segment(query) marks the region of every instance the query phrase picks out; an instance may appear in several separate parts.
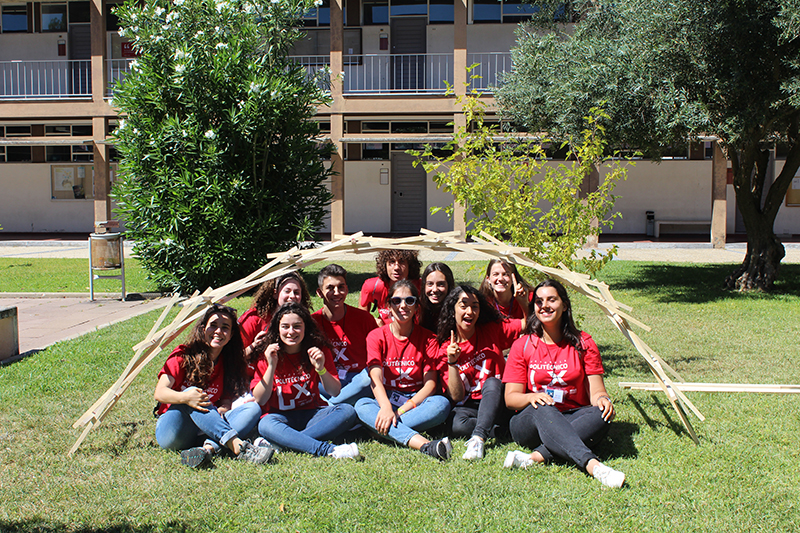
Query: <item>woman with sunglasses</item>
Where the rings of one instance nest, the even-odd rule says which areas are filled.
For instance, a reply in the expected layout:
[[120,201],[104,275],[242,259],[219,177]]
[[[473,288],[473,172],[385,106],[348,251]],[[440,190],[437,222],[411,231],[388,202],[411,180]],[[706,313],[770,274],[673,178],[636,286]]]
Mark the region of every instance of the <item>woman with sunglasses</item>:
[[577,329],[573,318],[570,300],[564,286],[549,278],[534,288],[534,301],[525,335],[516,341],[512,346],[503,376],[506,405],[517,412],[510,421],[512,440],[534,452],[510,451],[503,465],[508,468],[526,468],[534,464],[549,462],[555,458],[571,461],[608,487],[619,488],[624,482],[626,475],[601,463],[591,449],[604,437],[615,414],[614,406],[605,387],[603,378],[604,370],[597,345],[590,335]]
[[506,425],[509,415],[503,403],[502,375],[505,365],[503,353],[519,336],[526,321],[514,319],[504,321],[495,308],[488,304],[480,291],[469,285],[458,285],[445,299],[440,318],[437,340],[440,345],[440,357],[447,361],[447,369],[442,376],[448,395],[456,404],[449,418],[450,434],[457,438],[469,438],[463,458],[468,461],[484,458],[484,444],[496,424]]
[[194,468],[210,464],[211,457],[225,447],[231,450],[238,458],[257,463],[266,463],[271,457],[274,449],[257,447],[241,439],[254,428],[261,413],[258,405],[251,402],[232,409],[230,400],[248,389],[240,335],[234,309],[214,303],[196,324],[185,343],[177,347],[170,355],[159,373],[154,395],[157,402],[156,440],[162,448],[181,450],[181,463]]
[[377,325],[381,326],[392,321],[391,309],[386,300],[393,284],[400,280],[408,279],[413,281],[418,290],[420,286],[420,275],[421,263],[418,258],[418,251],[412,250],[401,250],[392,249],[379,251],[376,257],[376,267],[377,277],[367,279],[362,286],[359,307],[371,313],[378,309]]
[[329,406],[320,395],[320,383],[333,395],[339,394],[340,383],[336,375],[336,369],[325,338],[306,308],[298,303],[290,302],[281,307],[274,315],[268,330],[265,357],[259,360],[252,383],[253,396],[264,412],[258,426],[259,434],[269,442],[298,452],[341,459],[347,458],[360,459],[359,449],[355,443],[336,445],[329,442],[351,428],[356,420],[355,409],[349,404]]
[[393,320],[388,324],[371,332],[367,338],[367,364],[374,398],[362,398],[356,402],[356,411],[361,421],[382,436],[443,461],[449,459],[453,447],[447,438],[431,441],[419,433],[424,430],[432,428],[444,422],[450,410],[450,400],[436,393],[440,390],[437,377],[439,362],[437,355],[438,347],[433,333],[416,324],[415,319],[419,309],[418,297],[419,293],[415,285],[407,280],[400,280],[393,285],[388,298]]

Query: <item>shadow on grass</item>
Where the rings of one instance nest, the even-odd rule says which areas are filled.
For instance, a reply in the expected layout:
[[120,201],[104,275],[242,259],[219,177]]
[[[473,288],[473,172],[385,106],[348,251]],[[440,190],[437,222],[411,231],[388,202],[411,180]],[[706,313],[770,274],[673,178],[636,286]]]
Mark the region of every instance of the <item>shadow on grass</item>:
[[600,276],[610,287],[612,291],[634,291],[655,302],[668,303],[676,302],[691,303],[703,303],[728,299],[768,299],[783,295],[800,296],[800,264],[787,264],[780,267],[779,277],[774,286],[774,290],[768,293],[751,292],[743,293],[723,289],[724,279],[739,265],[721,264],[698,264],[630,263],[622,269],[608,268],[603,270]]
[[607,437],[600,442],[596,447],[595,451],[601,458],[634,458],[638,456],[638,450],[634,443],[634,435],[639,434],[639,425],[629,422],[615,422],[611,423]]
[[19,521],[0,521],[0,531],[7,533],[123,533],[139,533],[162,532],[166,531],[180,533],[194,530],[192,526],[183,522],[172,521],[161,525],[148,525],[136,526],[122,522],[102,527],[81,527],[74,524],[65,524],[31,519]]
[[[641,416],[645,422],[651,429],[668,428],[678,436],[690,438],[690,436],[671,404],[664,397],[654,393],[649,396],[653,404],[659,411],[663,417],[662,421],[655,420],[648,415],[645,409],[639,401],[634,396],[629,393],[628,399]],[[687,418],[693,427],[697,418],[693,419],[693,414],[686,412]]]

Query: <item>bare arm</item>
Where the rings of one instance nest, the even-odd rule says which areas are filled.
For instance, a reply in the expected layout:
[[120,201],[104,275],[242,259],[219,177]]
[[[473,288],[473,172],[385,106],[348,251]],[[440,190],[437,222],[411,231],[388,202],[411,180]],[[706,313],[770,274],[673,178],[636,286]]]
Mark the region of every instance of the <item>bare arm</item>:
[[154,397],[157,402],[168,404],[186,404],[193,408],[206,413],[211,403],[205,391],[197,387],[190,387],[181,392],[173,389],[175,382],[174,378],[167,374],[162,374],[159,378],[154,393]]
[[265,352],[265,356],[267,364],[267,369],[261,380],[257,383],[253,390],[253,395],[256,401],[262,406],[268,402],[273,391],[274,383],[274,379],[278,356],[279,346],[276,342],[268,346]]
[[539,405],[554,405],[554,401],[550,396],[545,393],[532,392],[526,392],[526,385],[522,383],[506,383],[504,396],[506,405],[509,409],[516,410],[521,410],[525,408],[529,405],[533,405],[534,408],[538,408]]
[[605,387],[603,376],[598,374],[599,375],[588,375],[590,400],[591,404],[601,409],[603,413],[603,419],[610,422],[615,416],[615,411],[613,405]]

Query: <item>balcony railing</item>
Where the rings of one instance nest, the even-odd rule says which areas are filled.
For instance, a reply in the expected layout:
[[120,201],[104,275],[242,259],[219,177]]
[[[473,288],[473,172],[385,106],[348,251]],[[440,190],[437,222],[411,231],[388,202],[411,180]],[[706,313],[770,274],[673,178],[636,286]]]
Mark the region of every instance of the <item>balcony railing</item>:
[[63,98],[82,98],[91,97],[91,66],[89,60],[66,60],[62,61],[6,61],[0,62],[0,99],[40,99]]
[[106,95],[111,97],[113,89],[113,85],[117,82],[123,79],[130,70],[130,65],[135,59],[133,58],[129,59],[112,59],[106,60],[108,72],[107,73],[107,84]]
[[470,80],[469,90],[477,90],[482,92],[491,93],[498,84],[502,74],[512,69],[511,53],[467,53],[467,65],[477,65],[470,71],[470,76],[479,76]]
[[394,94],[398,93],[423,94],[444,94],[448,85],[453,83],[453,54],[366,54],[355,56],[345,56],[343,87],[343,94]]

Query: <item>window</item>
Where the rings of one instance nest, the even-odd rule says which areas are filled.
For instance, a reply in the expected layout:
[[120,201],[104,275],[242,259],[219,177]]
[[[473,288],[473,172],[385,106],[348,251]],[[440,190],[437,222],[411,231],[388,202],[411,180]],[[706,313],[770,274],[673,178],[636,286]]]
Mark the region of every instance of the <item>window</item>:
[[[10,145],[5,147],[5,162],[28,162],[32,160],[32,153],[31,146],[18,146]],[[25,126],[15,126],[6,126],[0,130],[4,129],[5,138],[20,137],[31,137],[31,128],[29,125]]]
[[451,0],[430,0],[429,11],[429,21],[431,24],[442,23],[454,23],[454,2]]
[[307,27],[326,26],[330,26],[330,0],[323,0],[322,4],[319,7],[310,9],[304,16],[304,25]]
[[[71,161],[76,162],[89,162],[93,161],[93,145],[89,144],[76,144],[74,145],[59,145],[47,146],[45,149],[45,157],[47,162],[67,162]],[[92,133],[92,127],[89,123],[85,125],[45,125],[45,136],[58,136],[91,137]]]
[[363,25],[369,25],[388,24],[389,20],[389,6],[388,0],[363,0]]
[[118,18],[114,11],[119,4],[117,3],[106,2],[105,6],[106,24],[106,30],[115,32],[120,29],[119,22]]
[[428,9],[427,0],[391,0],[391,16],[416,15],[427,15]]
[[67,8],[66,4],[41,4],[41,32],[64,32],[67,28]]
[[90,3],[86,1],[73,2],[68,3],[69,12],[68,10],[68,18],[69,24],[80,23],[90,23]]
[[28,32],[29,27],[28,18],[28,10],[26,5],[2,5],[2,32],[7,33]]
[[[473,21],[476,23],[516,23],[530,19],[532,15],[538,8],[521,0],[474,0],[473,5]],[[561,12],[563,17],[563,9]]]

